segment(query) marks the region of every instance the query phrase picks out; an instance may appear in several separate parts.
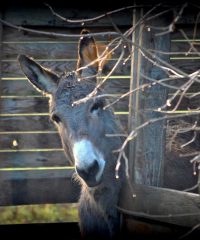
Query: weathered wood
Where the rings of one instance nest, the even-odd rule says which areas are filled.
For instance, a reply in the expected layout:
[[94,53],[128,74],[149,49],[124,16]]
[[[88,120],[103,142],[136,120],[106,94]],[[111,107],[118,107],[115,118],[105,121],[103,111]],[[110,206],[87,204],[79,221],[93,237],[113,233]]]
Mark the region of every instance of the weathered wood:
[[30,152],[0,152],[0,169],[3,168],[13,168],[11,169],[18,168],[25,168],[46,167],[57,167],[61,166],[65,167],[69,165],[70,165],[69,161],[67,157],[64,153],[64,151],[55,151],[43,152],[38,150],[40,149],[31,149],[34,151]]
[[[139,77],[140,59],[140,55],[138,50],[133,43],[132,48],[132,52],[133,52],[131,60],[131,70],[130,87],[130,91],[134,91],[134,89],[138,89],[140,84],[139,82],[140,76]],[[138,109],[138,105],[139,91],[136,91],[129,95],[129,106],[128,127],[128,132],[130,133],[137,126],[138,112],[136,109]],[[135,148],[136,146],[135,141],[131,141],[130,143],[129,141],[129,170],[131,178],[132,180],[133,178],[134,168],[133,170],[134,162]],[[142,39],[137,36],[141,36],[141,27],[140,25],[135,28],[135,30],[132,34],[132,42],[136,44],[136,45],[140,45],[141,44],[141,40]],[[133,26],[135,26],[137,21],[142,17],[142,9],[138,10],[140,11],[133,10]]]
[[48,170],[10,171],[1,171],[0,178],[0,193],[1,191],[0,200],[0,205],[2,206],[28,204],[53,203],[68,203],[77,202],[79,194],[79,187],[77,183],[72,180],[72,176],[75,170],[67,169],[65,170]]
[[[15,29],[5,26],[4,25],[3,43],[9,43],[13,42],[18,43],[16,42],[30,43],[36,41],[41,42],[45,41],[46,42],[50,42],[54,41],[59,42],[73,42],[73,41],[77,42],[79,41],[79,37],[62,38],[54,36],[48,36],[40,34],[37,34],[26,31],[18,31]],[[81,30],[85,27],[81,26],[77,26],[76,28],[56,27],[52,27],[44,26],[45,27],[38,26],[34,26],[34,29],[42,30],[48,32],[62,33],[75,34],[80,34]],[[109,35],[105,35],[95,36],[96,41],[111,42],[116,36]],[[93,28],[90,28],[90,31],[95,33],[100,32],[105,32],[113,31],[113,27],[97,27]],[[126,27],[120,27],[121,32],[124,33],[128,28],[128,22]]]
[[[73,70],[76,68],[76,64],[77,60],[76,59],[72,60],[73,59],[51,60],[52,61],[39,60],[35,59],[36,61],[45,67],[50,69],[53,71],[60,73],[66,71],[68,72]],[[24,76],[21,70],[17,61],[6,61],[2,62],[2,76],[5,77],[24,77]],[[124,65],[122,60],[114,72],[113,76],[124,75],[128,75],[126,74],[130,72],[130,61],[129,61]],[[112,69],[112,68],[116,63],[117,60],[109,60],[106,66],[106,70],[105,71],[107,72]]]
[[[133,173],[135,182],[137,183],[156,186],[162,186],[164,169],[163,169],[165,146],[165,121],[159,121],[144,128],[139,131],[137,136],[135,148],[135,153],[133,157],[134,161],[133,165],[134,167]],[[154,111],[164,104],[167,98],[166,88],[159,85],[155,85],[143,91],[140,91],[133,103],[134,105],[133,109],[137,112],[137,116],[133,115],[134,126],[132,125],[133,129],[138,126],[152,119],[158,118],[162,115]],[[152,63],[144,56],[139,53],[138,54],[139,59],[132,76],[134,80],[140,85],[150,82],[144,79],[138,72],[157,80],[167,77],[163,70]],[[170,48],[170,40],[169,35],[165,34],[164,36],[155,37],[156,30],[146,31],[148,30],[141,25],[139,27],[140,37],[138,41],[141,46],[146,49],[154,49],[169,52]],[[152,21],[150,25],[157,26],[159,21],[159,26],[165,26],[166,22],[161,18]],[[163,60],[168,61],[168,56],[164,56],[158,53],[155,55]],[[138,76],[135,76],[136,68]],[[148,56],[147,52],[144,54]]]
[[[19,54],[25,54],[34,58],[47,59],[64,59],[62,58],[71,59],[76,59],[78,50],[77,48],[78,44],[78,40],[76,41],[71,41],[67,40],[62,42],[56,41],[34,41],[34,37],[31,42],[19,42],[3,43],[3,49],[2,58],[7,60],[11,60],[16,59]],[[108,45],[110,41],[98,42],[97,40],[97,46],[99,54],[101,54],[105,49]],[[118,47],[114,52],[111,57],[116,58],[118,57],[121,52],[121,47]],[[109,51],[116,47],[117,43],[115,43],[110,46],[109,47]],[[128,55],[128,49],[125,49],[125,57],[129,56]]]
[[125,132],[128,132],[128,113],[127,115],[125,114],[123,115],[118,115],[117,117],[119,120],[121,124],[123,129],[124,129]]
[[171,36],[171,38],[172,42],[178,40],[182,40],[187,41],[186,39],[180,30],[182,30],[184,32],[188,39],[192,40],[193,38],[198,39],[199,39],[199,29],[197,26],[196,32],[197,30],[196,35],[194,35],[194,31],[195,25],[194,24],[182,25],[177,24],[176,27],[175,31],[170,34]]
[[[17,98],[13,97],[15,98],[5,98],[0,101],[2,101],[2,105],[1,114],[5,114],[5,113],[9,114],[28,113],[48,113],[49,109],[48,104],[49,99],[44,97],[29,98],[23,97],[25,98]],[[115,111],[128,111],[127,100],[128,99],[122,99],[124,100],[120,101],[116,104],[114,106]],[[113,101],[115,99],[114,97]]]
[[199,70],[199,63],[200,57],[196,58],[196,59],[192,57],[192,59],[186,57],[185,59],[170,59],[170,63],[175,67],[185,72],[186,73],[190,74],[198,70]]
[[2,114],[7,113],[17,114],[18,113],[43,113],[48,112],[48,101],[49,99],[44,97],[36,98],[29,98],[23,97],[25,98],[4,98],[0,101],[2,101],[2,107],[1,112]]
[[199,56],[200,46],[200,41],[192,44],[194,45],[194,46],[197,51],[193,51],[195,50],[191,49],[191,45],[188,43],[192,43],[192,41],[188,42],[171,42],[171,52],[175,52],[177,53],[169,56],[174,57],[188,57],[192,58],[193,57],[197,57]]
[[[21,43],[30,44],[36,42],[58,42],[62,43],[73,42],[78,42],[79,38],[79,37],[70,38],[64,39],[59,38],[61,37],[49,36],[41,35],[23,31],[16,31],[16,30],[9,27],[4,26],[4,32],[2,37],[3,43],[4,44],[17,43]],[[183,35],[178,29],[182,29],[188,38],[188,39],[192,40],[193,38],[194,28],[194,24],[188,25],[182,25],[176,24],[176,28],[175,31],[171,32],[170,36],[172,44],[178,43],[177,40],[180,42],[181,41],[187,41]],[[58,27],[60,28],[52,27],[40,27],[38,28],[37,26],[33,28],[35,29],[39,28],[38,29],[45,31],[59,33],[80,34],[80,33],[83,28],[83,27],[72,28]],[[95,38],[97,42],[99,41],[108,42],[112,41],[115,37],[110,35],[105,35],[107,36],[96,36]],[[91,28],[91,32],[96,32],[109,31],[113,30],[113,28],[107,27],[94,27],[96,28]],[[125,32],[128,28],[128,24],[127,23],[127,27],[120,27],[121,33]],[[199,28],[197,28],[197,32],[195,38],[195,39],[199,39]]]
[[[12,5],[5,13],[5,20],[17,25],[30,26],[46,26],[69,27],[76,27],[80,28],[80,24],[66,23],[68,22],[62,21],[53,15],[47,7],[41,6],[39,12],[33,8],[21,7],[19,12],[18,8],[13,8],[12,9]],[[80,10],[75,8],[63,8],[63,9],[58,7],[54,9],[60,14],[68,18],[77,19],[82,19],[95,17],[103,13],[107,13],[104,11],[97,11],[99,10],[94,11],[83,9]],[[121,26],[125,26],[130,25],[131,21],[131,17],[130,10],[126,12],[121,12],[117,14],[112,15],[112,21],[114,21],[116,25]],[[88,27],[101,27],[112,26],[110,19],[105,17],[94,22],[85,24]]]
[[[164,174],[164,182],[163,186],[167,188],[175,189],[176,190],[183,191],[186,189],[190,189],[193,188],[190,192],[197,193],[197,188],[194,188],[193,187],[197,184],[198,178],[198,176],[193,174],[194,170],[194,165],[190,162],[191,158],[192,157],[180,157],[179,154],[184,154],[184,152],[186,153],[193,152],[195,151],[195,147],[198,148],[198,146],[192,146],[179,150],[180,148],[181,143],[178,145],[177,141],[181,141],[181,136],[179,134],[179,140],[175,139],[176,142],[174,148],[172,145],[172,151],[166,150],[166,159],[164,169],[165,169]],[[184,136],[182,139],[185,139],[185,141],[182,140],[182,144],[188,142],[192,137],[193,135],[192,132],[190,137]],[[198,144],[193,144],[196,145]]]
[[16,59],[19,53],[20,54],[25,54],[34,58],[49,58],[47,59],[56,58],[64,58],[68,59],[73,58],[71,59],[77,58],[77,42],[67,42],[67,41],[62,43],[56,42],[35,42],[33,38],[33,42],[27,43],[4,43],[3,48],[3,58],[6,59]]
[[2,88],[2,95],[5,96],[22,96],[20,97],[27,96],[33,96],[31,97],[38,96],[43,96],[43,94],[39,92],[31,85],[27,79],[18,79],[16,80],[2,80],[1,84]]
[[[8,114],[0,117],[0,190],[2,194],[0,198],[0,205],[6,205],[44,203],[70,202],[77,201],[78,193],[71,178],[71,174],[66,170],[44,170],[47,167],[64,167],[70,164],[61,148],[60,139],[56,133],[40,133],[43,131],[56,131],[56,128],[50,120],[48,115],[43,116],[37,115],[33,116],[29,115],[19,116],[14,114],[44,113],[48,114],[48,99],[36,91],[32,86],[24,77],[16,60],[17,54],[27,54],[35,58],[41,64],[59,73],[74,70],[76,66],[77,56],[77,46],[78,38],[62,39],[54,37],[49,37],[26,32],[21,32],[5,27],[5,33],[3,36],[3,50],[4,50],[2,92],[3,97],[1,101],[3,105],[1,109],[1,114]],[[56,26],[57,20],[50,14],[54,22],[47,22],[47,16],[37,16],[34,20],[34,15],[29,18],[32,10],[25,12],[24,16],[15,10],[11,13],[5,12],[6,19],[16,24],[31,25],[35,25],[36,29],[45,30],[46,26]],[[129,75],[130,61],[123,65],[123,60],[113,74],[118,77],[110,79],[104,84],[106,93],[116,94],[125,93],[129,88],[129,78],[118,79],[119,76]],[[67,28],[65,23],[63,28],[49,28],[50,31],[70,33],[80,33],[82,27],[76,26],[74,30]],[[121,50],[120,47],[113,55],[106,66],[104,75],[113,67],[117,60]],[[127,98],[114,105],[114,111],[128,111]],[[114,36],[100,36],[97,40],[101,46],[106,42],[110,42]],[[127,115],[118,115],[125,129],[127,128]],[[101,28],[105,23],[98,23],[101,29],[93,28],[94,32],[110,30],[110,28]],[[117,26],[124,26],[123,31],[130,24],[127,20]],[[8,167],[11,171],[1,171]],[[42,168],[43,170],[33,170],[33,168]],[[5,80],[5,77],[16,78]],[[6,130],[10,134],[3,134]],[[120,22],[123,18],[120,13]],[[24,133],[27,131],[31,132],[30,134]],[[107,26],[112,26],[110,22]],[[12,131],[18,132],[12,134]],[[41,131],[37,134],[35,131]],[[43,14],[41,10],[39,14]],[[49,150],[49,152],[42,151]]]
[[[26,79],[18,79],[16,80],[3,80],[1,83],[2,91],[2,95],[5,96],[22,96],[20,97],[27,96],[43,96],[42,93],[38,92]],[[124,76],[120,75],[122,76],[118,76],[118,78],[111,78],[106,81],[103,85],[103,89],[104,88],[106,93],[110,93],[117,94],[126,93],[129,89],[129,84],[130,78],[123,78]]]
[[[65,59],[61,60],[63,61],[38,61],[38,63],[39,63],[45,67],[50,69],[59,73],[66,71],[70,71],[76,67],[76,62],[75,58],[74,61]],[[3,77],[24,77],[24,76],[21,70],[17,61],[6,61],[2,63],[3,72],[2,73]]]
[[[198,190],[197,188],[199,195],[200,193],[200,186],[198,186]],[[198,184],[200,181],[200,175],[198,175]]]
[[[29,115],[31,116],[11,116],[13,117],[8,116],[4,117],[6,116],[1,117],[0,115],[0,127],[1,131],[45,131],[43,130],[47,131],[49,130],[56,131],[56,128],[54,124],[49,120],[49,116],[33,116]],[[121,119],[122,123],[127,123],[127,115],[119,115],[118,117]]]
[[[134,218],[144,219],[143,221],[155,220],[161,223],[168,223],[184,227],[193,227],[200,223],[200,198],[199,194],[195,194],[168,189],[155,187],[146,186],[137,184],[139,185],[133,185],[133,191],[135,192],[131,192],[127,184],[122,189],[120,202],[119,206],[124,209],[128,216],[130,212],[130,215]],[[137,196],[133,198],[133,194]]]
[[33,116],[29,115],[31,116],[14,116],[12,117],[8,116],[4,117],[0,117],[0,127],[1,131],[34,131],[47,130],[45,131],[52,130],[56,130],[55,125],[49,120],[49,116]]
[[181,99],[181,100],[180,104],[179,101],[182,96],[180,95],[175,98],[171,103],[171,106],[168,108],[169,110],[172,109],[178,105],[177,110],[183,110],[194,109],[198,109],[199,107],[200,100],[200,96],[198,95],[192,98],[187,98],[189,97],[194,93],[198,93],[200,89],[199,86],[195,85],[193,88],[189,89],[189,91],[188,95],[187,95]]
[[[45,134],[25,134],[21,133],[23,134],[1,134],[0,137],[0,150],[5,149],[11,149],[15,150],[20,149],[34,149],[57,148],[61,148],[61,142],[58,133]],[[13,142],[14,140],[14,144]]]
[[[2,94],[2,83],[1,85],[2,81],[2,49],[3,51],[2,47],[2,43],[3,31],[3,27],[1,23],[0,24],[0,97]],[[0,10],[0,18],[2,18],[2,13]],[[0,101],[0,111],[1,109],[1,105],[2,107],[1,99]]]
[[[194,24],[197,23],[199,24],[200,20],[199,17],[197,20],[197,16],[199,12],[199,10],[198,5],[192,5],[192,4],[184,10],[184,12],[178,22],[178,23],[181,27],[181,25],[185,26],[183,25],[189,25],[191,24],[193,28],[194,26]],[[179,8],[178,12],[180,10]],[[175,14],[177,14],[176,12]]]

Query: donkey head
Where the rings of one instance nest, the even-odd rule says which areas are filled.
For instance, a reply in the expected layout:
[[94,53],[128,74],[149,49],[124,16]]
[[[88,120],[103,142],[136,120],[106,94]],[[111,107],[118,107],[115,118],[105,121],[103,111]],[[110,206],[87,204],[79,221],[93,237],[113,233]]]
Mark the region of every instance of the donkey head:
[[39,90],[50,95],[50,114],[51,118],[57,126],[62,142],[64,149],[74,162],[76,171],[83,181],[90,187],[98,185],[103,179],[105,180],[112,167],[113,176],[114,174],[115,163],[109,162],[112,152],[120,144],[117,140],[106,137],[107,134],[116,132],[116,121],[112,110],[108,108],[104,109],[107,100],[101,97],[96,97],[102,92],[98,89],[95,96],[84,101],[77,101],[84,98],[90,94],[95,88],[96,75],[98,71],[97,48],[93,37],[86,36],[89,32],[83,29],[79,43],[78,52],[78,59],[77,70],[61,76],[61,77],[51,71],[46,69],[37,63],[32,59],[22,54],[18,58],[22,70],[32,84]]

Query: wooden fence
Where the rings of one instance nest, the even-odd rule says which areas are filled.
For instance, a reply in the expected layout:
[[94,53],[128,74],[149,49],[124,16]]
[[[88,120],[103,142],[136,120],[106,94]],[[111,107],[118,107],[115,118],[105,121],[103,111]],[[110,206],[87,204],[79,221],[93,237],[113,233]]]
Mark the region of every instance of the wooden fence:
[[[36,203],[64,202],[76,201],[78,194],[71,179],[73,170],[64,154],[59,136],[53,123],[49,120],[48,105],[49,98],[36,91],[24,76],[17,61],[18,54],[25,54],[31,56],[41,64],[57,72],[70,71],[76,68],[77,57],[78,37],[70,38],[62,38],[40,35],[14,29],[3,26],[1,33],[2,38],[1,45],[2,49],[1,54],[2,73],[1,74],[1,99],[0,122],[0,156],[1,190],[0,205],[6,205]],[[82,27],[78,26],[66,26],[67,24],[54,18],[47,8],[41,9],[40,13],[36,12],[32,9],[14,10],[10,9],[4,13],[4,20],[20,25],[32,27],[37,30],[59,33],[80,33]],[[105,87],[108,93],[119,94],[127,92],[129,88],[130,76],[130,60],[124,66],[122,61],[120,66],[108,80]],[[127,126],[128,106],[128,97],[116,105],[115,112],[120,118],[124,126]],[[111,30],[111,23],[107,20],[103,20],[88,26],[92,32]],[[127,29],[131,23],[131,16],[125,15],[114,18],[122,29]],[[98,13],[93,13],[86,11],[80,12],[66,10],[62,12],[69,17],[76,15],[80,17],[85,16],[98,15]],[[100,52],[112,39],[111,35],[104,37],[96,38]],[[112,68],[119,56],[119,51],[116,51],[106,66],[107,71]],[[59,189],[63,190],[58,194]],[[19,194],[21,190],[24,194]]]
[[[72,180],[73,168],[64,154],[58,134],[56,129],[49,119],[48,108],[49,99],[36,91],[30,84],[21,72],[17,59],[17,54],[27,54],[43,65],[57,72],[73,70],[76,66],[78,37],[68,38],[60,38],[53,36],[46,36],[19,30],[0,24],[0,70],[1,74],[0,91],[0,200],[0,206],[27,204],[76,202],[79,195],[79,188]],[[156,215],[154,220],[161,221],[158,215],[165,214],[177,214],[190,213],[198,212],[200,208],[193,205],[199,204],[198,195],[160,188],[164,186],[180,190],[189,187],[182,182],[180,186],[175,186],[171,183],[164,181],[170,177],[178,179],[182,173],[173,172],[173,161],[174,155],[165,151],[166,143],[166,121],[161,121],[140,132],[137,142],[130,143],[129,156],[131,173],[134,183],[143,185],[135,185],[137,199],[130,199],[130,193],[125,185],[121,206],[131,211],[136,218],[152,219],[149,215]],[[198,63],[200,58],[198,53],[187,53],[191,42],[195,42],[197,50],[200,42],[198,34],[194,36],[194,19],[188,22],[192,16],[187,14],[187,18],[183,18],[177,26],[186,32],[188,39],[184,38],[183,34],[177,31],[157,38],[153,38],[156,31],[147,29],[141,24],[136,29],[132,37],[134,43],[141,44],[148,49],[160,50],[164,52],[171,52],[170,56],[164,53],[159,55],[163,60],[168,61],[174,66],[188,73],[193,72],[199,69]],[[32,9],[14,9],[10,7],[0,15],[5,20],[9,22],[38,30],[59,33],[79,33],[83,27],[87,27],[93,32],[109,31],[114,27],[108,18],[103,18],[93,23],[83,24],[70,24],[56,18],[45,8],[41,8],[39,12]],[[115,105],[115,112],[119,117],[125,130],[129,131],[145,121],[162,116],[160,113],[151,112],[155,107],[163,104],[171,93],[166,91],[164,87],[156,86],[129,96]],[[121,94],[138,87],[143,83],[149,82],[144,76],[145,75],[158,80],[165,77],[163,71],[148,62],[137,48],[133,47],[132,51],[133,55],[126,63],[122,61],[114,73],[105,84],[106,92],[113,94]],[[120,30],[124,31],[137,22],[143,15],[143,9],[136,12],[131,10],[114,15],[113,20]],[[100,12],[85,10],[81,11],[74,9],[57,9],[61,15],[71,18],[81,18],[97,16]],[[180,215],[175,218],[164,218],[163,222],[173,224],[190,227],[200,222],[200,215],[198,214],[187,223],[187,217],[180,221]],[[184,96],[178,110],[185,110],[199,106],[199,96],[189,100]],[[96,38],[100,52],[112,40],[112,36],[108,35]],[[106,65],[104,75],[115,64],[121,51],[117,50]],[[188,170],[187,177],[192,175],[192,166],[189,162],[189,157],[181,162],[186,163]],[[167,207],[156,209],[155,201],[167,201]],[[198,91],[199,87],[197,82],[191,89],[190,94]],[[177,203],[181,205],[184,201],[186,205],[182,210],[176,207]],[[166,19],[160,19],[160,25],[165,27]],[[167,128],[173,124],[169,120]],[[129,55],[128,49],[124,59]],[[180,183],[185,176],[181,176]],[[194,184],[198,181],[194,177]],[[174,157],[179,158],[176,152]],[[175,201],[180,197],[181,201]],[[145,112],[147,108],[149,112]]]

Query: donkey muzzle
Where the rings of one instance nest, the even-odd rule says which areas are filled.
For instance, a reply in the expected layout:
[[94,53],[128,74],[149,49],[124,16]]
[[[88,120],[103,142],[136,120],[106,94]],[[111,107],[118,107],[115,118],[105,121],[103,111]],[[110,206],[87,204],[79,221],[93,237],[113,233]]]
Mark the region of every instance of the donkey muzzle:
[[73,152],[75,161],[76,171],[79,176],[84,180],[89,187],[92,187],[97,185],[100,183],[102,178],[105,165],[105,161],[102,154],[100,152],[92,143],[92,142],[86,139],[82,139],[74,144],[73,148]]
[[86,183],[89,187],[92,187],[98,185],[100,182],[100,180],[95,177],[98,175],[99,169],[99,165],[97,161],[98,160],[94,160],[94,161],[90,166],[85,169],[82,169],[76,166],[76,170],[78,174]]

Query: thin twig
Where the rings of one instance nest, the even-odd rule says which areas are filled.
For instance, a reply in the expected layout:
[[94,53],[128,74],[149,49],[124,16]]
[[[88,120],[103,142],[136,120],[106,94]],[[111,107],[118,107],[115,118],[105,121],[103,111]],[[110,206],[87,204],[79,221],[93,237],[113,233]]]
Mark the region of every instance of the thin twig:
[[175,25],[182,16],[184,10],[188,5],[188,3],[184,3],[186,4],[183,4],[179,12],[176,17],[175,17],[171,23],[168,27],[168,30],[163,32],[157,33],[156,32],[155,36],[160,36],[173,32],[175,28]]
[[192,139],[184,144],[183,144],[179,147],[183,148],[190,144],[196,140],[197,134],[198,133],[194,132],[194,135]]
[[137,7],[138,8],[143,6],[145,5],[135,6],[133,5],[124,7],[107,12],[104,14],[102,14],[92,18],[80,19],[68,19],[55,12],[51,6],[49,4],[45,3],[45,4],[50,10],[53,15],[57,17],[63,21],[70,23],[83,24],[87,23],[91,23],[106,17],[109,16],[113,15],[113,14],[121,12],[127,10],[132,9]]
[[144,128],[148,126],[157,122],[169,119],[179,118],[183,117],[190,116],[198,114],[199,113],[193,112],[185,114],[183,114],[172,115],[168,116],[166,115],[162,117],[151,119],[147,121],[140,125],[130,132],[128,136],[125,140],[122,145],[119,149],[115,150],[115,152],[119,152],[118,159],[117,161],[121,161],[120,160],[122,156],[123,152],[125,149],[129,141],[133,140],[137,135],[138,131],[139,131]]
[[196,225],[195,225],[192,229],[185,234],[180,237],[179,239],[182,239],[186,237],[196,230],[196,229],[200,228],[200,223]]
[[193,43],[191,43],[191,42],[188,38],[184,31],[181,29],[179,29],[180,32],[187,41],[193,51],[199,56],[200,56],[200,55],[199,51],[195,48]]
[[[5,25],[18,30],[19,31],[24,31],[33,33],[43,35],[57,37],[68,38],[72,38],[76,37],[78,38],[82,36],[81,34],[69,34],[59,33],[44,31],[35,30],[30,28],[27,28],[13,24],[2,19],[0,19],[0,22],[4,24]],[[93,36],[100,36],[111,35],[116,36],[120,35],[116,32],[110,31],[109,32],[105,32],[89,33],[87,35],[88,37]]]

